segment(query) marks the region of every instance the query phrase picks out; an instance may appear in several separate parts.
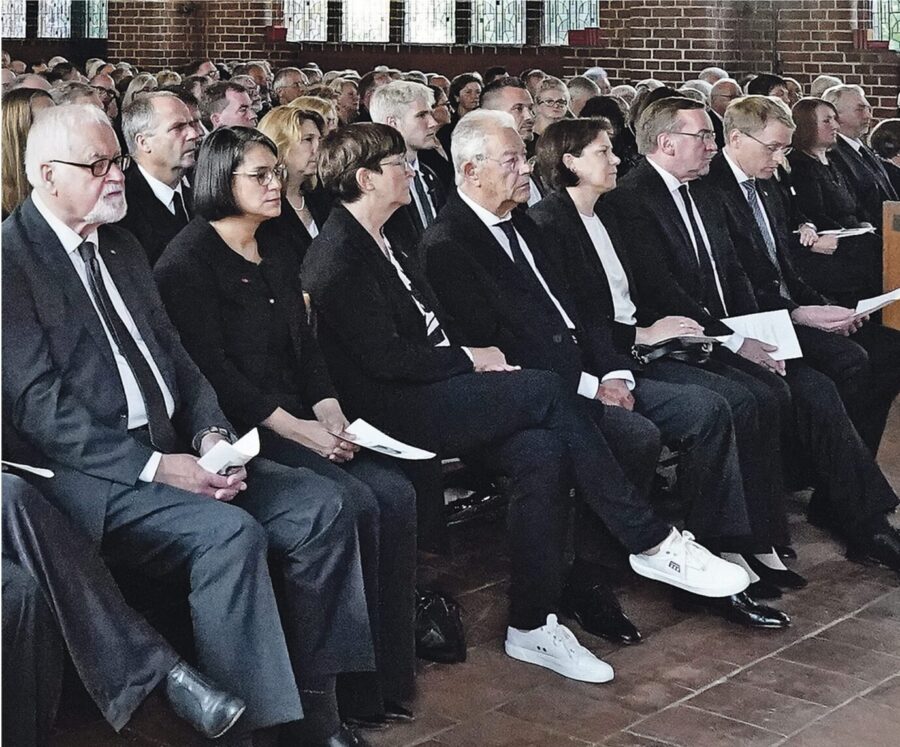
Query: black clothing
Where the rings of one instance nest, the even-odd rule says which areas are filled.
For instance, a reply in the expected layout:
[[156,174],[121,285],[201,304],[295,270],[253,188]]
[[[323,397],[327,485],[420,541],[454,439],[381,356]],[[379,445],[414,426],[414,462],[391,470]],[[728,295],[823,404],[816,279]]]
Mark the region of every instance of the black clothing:
[[[415,497],[411,484],[388,462],[364,451],[348,464],[346,472],[297,442],[277,436],[261,423],[279,407],[299,419],[316,420],[312,407],[323,399],[336,397],[325,363],[308,323],[300,282],[300,263],[293,247],[257,236],[261,262],[254,265],[232,250],[206,220],[198,216],[169,246],[154,269],[161,296],[189,354],[210,381],[226,414],[243,428],[262,427],[262,456],[292,467],[303,467],[329,479],[343,499],[355,505],[360,519],[359,534],[372,629],[379,642],[378,663],[395,678],[382,681],[386,698],[404,701],[412,696],[414,678],[413,579],[415,568]],[[380,712],[384,706],[377,701],[367,712]],[[390,624],[381,627],[378,619],[384,615]]]
[[[133,163],[125,174],[125,192],[128,209],[125,217],[117,224],[127,229],[136,237],[146,253],[150,266],[154,265],[169,242],[187,223],[178,213],[174,214],[158,199],[138,167],[137,163]],[[188,218],[192,217],[192,193],[187,185],[182,184],[182,193]]]
[[177,663],[178,655],[146,622],[126,604],[93,544],[72,526],[26,481],[5,472],[2,478],[4,664],[4,739],[15,745],[46,744],[46,733],[52,725],[62,674],[62,643],[85,687],[107,721],[118,732],[145,698]]
[[[287,199],[283,197],[281,203],[281,214],[263,223],[258,230],[257,239],[260,244],[285,246],[294,250],[298,263],[302,263],[312,238],[307,228]],[[316,227],[320,229],[327,217],[330,207],[321,199],[315,199],[306,195],[306,205],[313,217]]]
[[859,208],[857,215],[861,221],[869,222],[880,232],[882,228],[882,208],[884,200],[898,200],[898,194],[894,189],[883,163],[873,151],[863,144],[857,152],[843,137],[838,136],[837,144],[829,154],[837,167],[841,170],[857,201]]

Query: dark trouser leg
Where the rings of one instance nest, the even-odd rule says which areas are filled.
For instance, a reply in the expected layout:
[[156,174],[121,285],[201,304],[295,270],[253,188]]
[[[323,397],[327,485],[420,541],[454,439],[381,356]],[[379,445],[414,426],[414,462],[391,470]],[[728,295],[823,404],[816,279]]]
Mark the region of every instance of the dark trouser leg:
[[376,644],[378,676],[366,673],[345,678],[339,683],[339,693],[350,712],[361,714],[378,714],[383,708],[382,697],[395,701],[405,701],[413,696],[415,672],[414,614],[414,591],[416,556],[416,496],[411,484],[387,457],[360,451],[353,460],[343,465],[335,465],[302,446],[263,430],[262,453],[269,459],[293,467],[305,467],[342,485],[359,508],[360,522],[359,533],[370,620]]
[[178,655],[147,623],[126,604],[94,546],[84,537],[28,483],[10,475],[3,474],[3,552],[13,555],[17,563],[35,579],[51,609],[79,676],[106,720],[118,731],[125,725],[134,711],[178,661]]
[[[301,688],[305,679],[350,672],[375,670],[374,652],[361,565],[358,529],[365,507],[358,505],[348,489],[336,482],[303,468],[290,468],[258,458],[251,463],[249,488],[236,499],[237,503],[262,525],[267,539],[269,556],[281,570],[284,600],[282,619],[298,684]],[[375,521],[370,526],[377,527],[377,517],[361,522]]]
[[900,388],[900,332],[869,322],[849,338],[806,327],[797,327],[797,333],[804,351],[804,361],[829,377],[835,384],[853,424],[873,455],[877,453],[891,405]]
[[679,474],[684,493],[692,499],[685,527],[701,541],[746,539],[751,532],[730,408],[724,397],[698,386],[662,383],[640,376],[635,392],[636,409],[658,427],[665,442],[678,444],[681,454]]
[[846,536],[852,539],[870,522],[879,515],[896,507],[898,500],[869,450],[863,442],[847,415],[834,384],[823,374],[802,363],[788,366],[787,379],[791,387],[800,445],[816,469],[814,476],[817,494],[827,496],[830,511],[840,526],[846,528]]
[[797,254],[800,273],[814,288],[843,306],[853,308],[860,299],[875,296],[882,292],[883,261],[882,256],[882,239],[875,234],[841,238],[837,251],[831,255],[824,255],[804,250]]
[[790,419],[790,391],[785,382],[773,375],[770,380],[762,381],[737,367],[738,356],[720,350],[721,360],[712,359],[704,366],[686,364],[678,361],[660,360],[653,362],[644,373],[644,378],[671,383],[697,386],[721,396],[728,404],[735,436],[745,502],[753,540],[761,550],[775,544],[789,544],[789,535],[784,503],[779,426]]
[[523,629],[533,629],[545,624],[547,615],[557,610],[565,574],[565,543],[570,505],[567,493],[564,489],[565,447],[551,431],[531,429],[519,432],[488,448],[482,457],[488,465],[509,478],[507,525],[511,566],[510,612],[508,625]]
[[[156,483],[149,483],[133,488],[115,486],[108,498],[104,546],[114,560],[152,575],[162,575],[181,568],[188,572],[191,592],[189,596],[199,668],[222,687],[243,699],[248,707],[238,727],[248,731],[295,720],[302,712],[267,565],[265,531],[249,514],[238,507]],[[98,495],[110,489],[109,483],[98,480]],[[246,492],[266,489],[261,485]]]
[[3,648],[2,687],[2,743],[19,747],[43,747],[48,744],[59,700],[63,676],[63,645],[55,619],[35,578],[5,555],[2,560],[2,644]]
[[[584,402],[587,408],[629,481],[636,486],[641,495],[649,496],[661,449],[660,433],[654,424],[640,414],[618,407],[608,406],[598,402]],[[591,573],[583,563],[615,568],[622,566],[624,553],[623,548],[597,514],[582,503],[576,506],[576,522],[574,528],[574,548],[577,572],[573,572],[573,581],[580,583],[582,579],[577,576]]]

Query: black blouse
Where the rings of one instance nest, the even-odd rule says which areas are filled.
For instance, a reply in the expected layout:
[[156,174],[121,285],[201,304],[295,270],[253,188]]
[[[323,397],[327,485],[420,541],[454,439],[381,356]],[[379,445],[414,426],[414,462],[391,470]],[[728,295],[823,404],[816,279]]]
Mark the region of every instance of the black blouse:
[[275,243],[258,232],[257,239],[262,260],[257,266],[230,249],[205,219],[197,216],[172,240],[153,270],[166,308],[180,334],[185,348],[215,389],[224,412],[234,424],[244,429],[256,426],[280,407],[299,418],[312,418],[311,407],[324,398],[336,396],[323,358],[309,327],[300,281],[300,265],[295,250],[282,243]]
[[799,211],[820,230],[826,229],[851,228],[859,226],[859,209],[855,196],[839,169],[832,163],[824,164],[816,158],[795,149],[788,157],[791,165],[793,186],[796,196]]

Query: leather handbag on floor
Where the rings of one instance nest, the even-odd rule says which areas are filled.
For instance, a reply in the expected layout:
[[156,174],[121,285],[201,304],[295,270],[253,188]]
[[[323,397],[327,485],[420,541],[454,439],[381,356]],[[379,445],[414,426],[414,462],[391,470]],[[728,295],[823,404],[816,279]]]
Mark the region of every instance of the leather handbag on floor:
[[419,658],[442,663],[457,663],[466,661],[467,649],[465,631],[462,623],[460,605],[451,596],[432,590],[417,590],[415,630],[416,636],[416,653]]

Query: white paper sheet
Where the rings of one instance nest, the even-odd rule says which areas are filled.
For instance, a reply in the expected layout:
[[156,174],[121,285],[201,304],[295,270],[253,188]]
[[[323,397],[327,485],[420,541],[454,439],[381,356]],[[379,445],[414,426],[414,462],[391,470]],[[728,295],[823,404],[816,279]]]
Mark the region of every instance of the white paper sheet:
[[871,298],[860,300],[856,306],[854,318],[856,318],[870,314],[895,302],[900,300],[900,287],[890,292]]
[[259,454],[260,444],[258,431],[255,427],[232,445],[224,440],[217,442],[199,461],[199,465],[208,472],[220,473],[231,467],[240,467],[246,465],[251,459]]
[[48,469],[2,460],[2,465],[6,466],[26,472],[45,478],[52,478],[55,476],[54,472]]
[[776,360],[789,360],[803,357],[802,350],[788,311],[782,309],[777,311],[764,312],[723,319],[724,323],[742,336],[756,339],[779,347],[769,355]]
[[346,428],[346,432],[354,437],[353,443],[365,448],[396,458],[410,460],[425,460],[434,458],[436,454],[404,443],[389,436],[362,419],[357,419]]
[[834,235],[839,238],[850,237],[870,233],[874,233],[874,227],[863,227],[861,228],[848,228],[825,230],[818,232],[820,236]]

